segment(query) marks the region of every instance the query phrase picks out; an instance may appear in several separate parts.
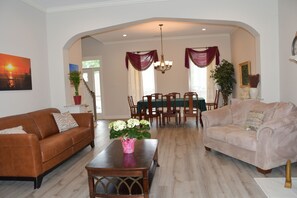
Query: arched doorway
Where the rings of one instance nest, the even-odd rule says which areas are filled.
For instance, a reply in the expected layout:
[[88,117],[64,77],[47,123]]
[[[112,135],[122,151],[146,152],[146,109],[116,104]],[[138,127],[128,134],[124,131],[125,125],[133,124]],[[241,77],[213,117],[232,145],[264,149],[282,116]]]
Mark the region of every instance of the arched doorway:
[[[210,27],[222,27],[222,31],[216,34],[221,36],[214,37],[214,34],[201,33],[201,35],[194,31],[195,35],[183,35],[174,33],[174,28],[168,27],[168,32],[164,31],[164,44],[167,48],[164,49],[165,56],[172,56],[177,59],[173,68],[179,66],[180,70],[162,76],[158,75],[157,80],[160,85],[158,89],[163,92],[169,91],[169,85],[165,84],[173,79],[181,79],[185,85],[177,86],[181,91],[187,88],[186,82],[187,76],[186,71],[182,69],[184,55],[182,50],[175,50],[179,52],[171,53],[172,49],[176,47],[172,42],[179,42],[175,45],[183,45],[188,47],[207,46],[218,45],[221,52],[221,59],[226,57],[232,62],[233,56],[232,48],[234,46],[229,38],[231,33],[223,29],[228,29],[238,30],[242,33],[250,35],[253,39],[254,47],[253,61],[254,71],[260,73],[259,58],[258,50],[256,49],[259,45],[258,34],[253,28],[245,24],[231,21],[211,21],[187,19],[167,19],[153,18],[144,20],[136,21],[115,26],[81,33],[70,39],[65,46],[65,50],[69,50],[65,59],[69,60],[71,55],[70,52],[76,42],[80,42],[81,49],[80,58],[82,59],[86,56],[102,56],[102,73],[103,75],[102,90],[103,99],[102,106],[108,108],[108,112],[103,111],[102,118],[116,118],[123,117],[128,113],[125,108],[115,107],[111,104],[111,98],[116,99],[117,95],[110,93],[109,89],[113,89],[117,86],[121,87],[117,92],[126,96],[125,91],[126,87],[122,84],[126,82],[124,75],[125,70],[123,68],[116,70],[113,65],[121,65],[123,64],[112,59],[110,53],[114,54],[118,51],[120,52],[114,56],[124,62],[123,54],[127,51],[131,51],[155,49],[159,50],[159,33],[158,24],[161,22],[165,24],[176,24],[177,29],[187,28],[196,26],[203,27],[203,25]],[[139,32],[144,32],[143,35],[147,35],[147,38],[141,38],[136,36],[133,41],[108,40],[108,35],[118,33],[122,38],[122,31],[139,27]],[[246,60],[243,53],[239,55],[237,50],[234,65],[236,69],[241,60]],[[112,72],[115,74],[119,72],[123,75],[117,77],[121,83],[117,85],[114,81],[110,81]],[[181,44],[182,39],[187,38],[187,39],[199,36],[200,40],[194,43],[189,42]],[[150,24],[156,33],[149,36],[147,28]],[[92,46],[88,53],[84,50],[87,45]],[[210,39],[215,40],[219,38],[220,42],[213,41],[209,43]],[[98,43],[90,41],[89,36]],[[137,45],[136,43],[146,43],[143,45]],[[92,54],[94,51],[101,52],[96,54]],[[69,97],[66,92],[66,98],[71,98]],[[180,74],[185,72],[185,76]],[[234,96],[239,95],[237,92]],[[134,45],[130,44],[134,41]],[[117,114],[120,110],[121,114]],[[151,25],[155,23],[157,25]],[[236,89],[240,89],[238,86]]]

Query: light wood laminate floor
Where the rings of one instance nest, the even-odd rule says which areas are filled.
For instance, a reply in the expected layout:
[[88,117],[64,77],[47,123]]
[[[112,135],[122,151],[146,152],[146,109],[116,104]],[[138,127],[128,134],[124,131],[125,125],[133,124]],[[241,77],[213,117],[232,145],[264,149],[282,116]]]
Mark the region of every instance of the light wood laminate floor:
[[[224,197],[228,198],[241,197],[246,197],[261,198],[265,196],[260,188],[253,179],[255,177],[284,177],[285,170],[285,166],[273,169],[271,174],[265,176],[257,172],[255,167],[217,152],[213,151],[209,152],[205,150],[202,141],[202,130],[197,128],[194,120],[189,120],[186,125],[181,125],[177,127],[173,124],[160,128],[156,128],[154,123],[151,130],[153,138],[159,139],[159,162],[160,166],[156,171],[150,193],[150,198],[209,198]],[[96,130],[95,148],[88,147],[81,151],[44,177],[41,188],[33,190],[33,182],[21,181],[0,181],[0,197],[8,198],[85,198],[89,196],[87,177],[87,173],[85,169],[85,165],[110,143],[108,125],[109,121],[99,121]],[[297,177],[296,164],[292,164],[292,176]]]

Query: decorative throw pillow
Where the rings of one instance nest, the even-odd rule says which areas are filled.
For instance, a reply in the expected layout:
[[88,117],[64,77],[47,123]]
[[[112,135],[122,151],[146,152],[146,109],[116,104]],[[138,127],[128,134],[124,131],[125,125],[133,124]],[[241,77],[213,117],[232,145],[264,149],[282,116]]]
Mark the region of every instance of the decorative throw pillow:
[[247,130],[252,130],[257,131],[257,130],[263,122],[264,117],[264,113],[263,112],[255,111],[250,111],[247,116],[247,121],[246,119],[245,125]]
[[78,126],[77,122],[75,120],[72,115],[68,112],[64,112],[66,113],[53,113],[54,118],[56,123],[58,127],[60,132],[66,131],[67,130]]
[[0,129],[0,134],[27,134],[23,129],[23,127],[22,126],[18,126],[18,127],[9,128],[1,130]]

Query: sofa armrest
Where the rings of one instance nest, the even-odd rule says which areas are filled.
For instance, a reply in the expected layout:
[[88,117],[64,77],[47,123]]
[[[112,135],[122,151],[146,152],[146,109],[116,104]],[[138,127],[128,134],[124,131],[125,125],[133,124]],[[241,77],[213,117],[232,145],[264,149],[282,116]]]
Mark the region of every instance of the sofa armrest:
[[37,177],[43,173],[42,163],[41,152],[39,141],[35,134],[7,134],[3,135],[0,135],[0,176],[15,177]]
[[291,159],[293,162],[297,160],[297,146],[296,142],[297,136],[297,117],[293,116],[287,116],[280,119],[276,119],[266,122],[258,129],[257,134],[257,152],[256,150],[257,155],[256,159],[258,165],[264,169],[269,169],[281,165],[285,164],[288,159]]
[[[297,132],[297,117],[293,115],[289,115],[280,119],[275,119],[268,121],[261,125],[257,131],[257,140],[259,140],[263,134],[267,134],[270,136],[283,136],[284,134],[288,135],[290,133]],[[265,133],[262,132],[264,131]],[[266,138],[268,137],[263,137]]]
[[217,109],[209,111],[206,111],[202,112],[202,117],[204,128],[207,128],[213,126],[218,126],[222,125],[231,124],[232,122],[232,117],[231,110],[229,106],[224,106],[224,107]]
[[73,113],[71,114],[78,124],[80,126],[92,128],[94,128],[94,124],[93,115],[90,113]]

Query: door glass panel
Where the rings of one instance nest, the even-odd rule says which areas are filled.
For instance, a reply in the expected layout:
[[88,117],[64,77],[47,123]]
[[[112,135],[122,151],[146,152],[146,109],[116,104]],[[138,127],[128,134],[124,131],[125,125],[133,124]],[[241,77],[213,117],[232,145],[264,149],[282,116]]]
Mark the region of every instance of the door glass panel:
[[83,79],[87,82],[88,82],[88,73],[85,73],[84,71],[83,75]]
[[99,71],[94,71],[95,90],[96,104],[96,109],[97,113],[102,113],[101,95],[100,84],[100,75]]

